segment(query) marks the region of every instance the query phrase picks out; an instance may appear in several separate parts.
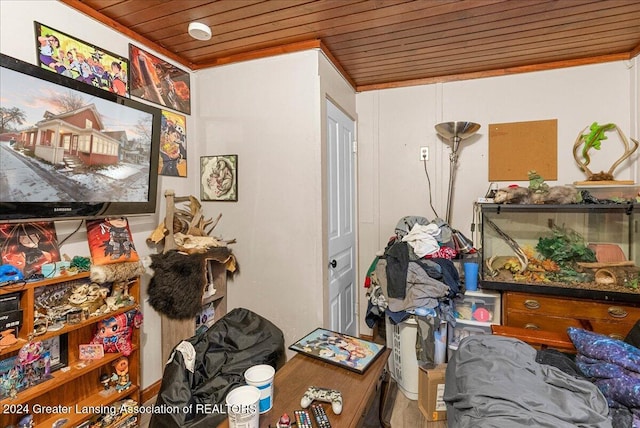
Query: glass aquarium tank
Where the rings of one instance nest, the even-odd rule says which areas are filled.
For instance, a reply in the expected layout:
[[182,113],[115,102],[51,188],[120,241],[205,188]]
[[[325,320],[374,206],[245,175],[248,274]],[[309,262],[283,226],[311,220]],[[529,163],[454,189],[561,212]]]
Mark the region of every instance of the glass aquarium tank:
[[613,293],[640,294],[640,203],[621,203],[549,205],[481,204],[481,247],[482,261],[481,278],[483,287],[495,289],[544,292],[540,287],[546,287],[551,294],[571,294],[571,290],[593,291],[605,293],[604,298]]

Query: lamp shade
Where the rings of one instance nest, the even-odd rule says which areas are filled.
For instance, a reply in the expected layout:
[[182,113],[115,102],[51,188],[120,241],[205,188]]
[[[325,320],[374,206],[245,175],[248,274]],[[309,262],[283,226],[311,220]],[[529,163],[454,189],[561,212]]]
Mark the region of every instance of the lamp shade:
[[211,29],[205,24],[198,22],[193,22],[189,24],[188,31],[189,35],[194,38],[198,40],[207,40],[211,39],[212,35]]
[[480,125],[476,123],[470,122],[445,122],[445,123],[436,124],[435,128],[438,134],[443,137],[451,140],[456,137],[458,137],[463,140],[469,137],[474,134],[480,129]]

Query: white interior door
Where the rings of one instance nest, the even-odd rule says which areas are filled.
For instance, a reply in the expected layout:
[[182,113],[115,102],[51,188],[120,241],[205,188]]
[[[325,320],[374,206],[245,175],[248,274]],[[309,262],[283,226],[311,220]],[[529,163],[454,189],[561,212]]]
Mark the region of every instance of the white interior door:
[[356,307],[357,303],[355,240],[355,204],[354,141],[355,140],[354,121],[327,100],[328,194],[328,222],[329,298],[330,328],[335,331],[352,335],[357,335]]

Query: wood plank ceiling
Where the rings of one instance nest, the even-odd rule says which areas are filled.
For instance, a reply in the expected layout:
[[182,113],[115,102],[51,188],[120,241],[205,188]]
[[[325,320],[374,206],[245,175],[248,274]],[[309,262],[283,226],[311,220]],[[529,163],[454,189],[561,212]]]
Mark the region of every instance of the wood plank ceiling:
[[[314,47],[322,48],[358,91],[472,78],[633,58],[640,53],[640,0],[216,0],[61,0],[66,4],[111,26],[150,48],[194,70],[243,60]],[[194,40],[186,33],[190,21],[202,22],[211,27],[213,37],[208,41]]]

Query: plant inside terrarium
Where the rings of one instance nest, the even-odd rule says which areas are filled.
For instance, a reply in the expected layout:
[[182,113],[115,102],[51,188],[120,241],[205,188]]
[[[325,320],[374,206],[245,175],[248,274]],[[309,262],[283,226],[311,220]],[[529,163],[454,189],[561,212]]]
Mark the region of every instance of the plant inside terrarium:
[[547,260],[550,260],[557,264],[559,269],[548,274],[549,278],[553,280],[564,282],[581,282],[585,280],[584,273],[579,272],[576,268],[578,262],[596,262],[596,255],[587,245],[583,237],[577,232],[569,227],[554,225],[552,227],[552,237],[540,237],[535,249]]
[[561,267],[569,267],[578,262],[596,262],[596,258],[595,254],[586,244],[583,237],[579,233],[572,229],[564,226],[552,225],[552,237],[540,237],[536,249],[544,258],[549,259],[555,262]]

